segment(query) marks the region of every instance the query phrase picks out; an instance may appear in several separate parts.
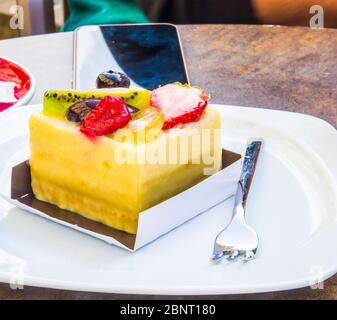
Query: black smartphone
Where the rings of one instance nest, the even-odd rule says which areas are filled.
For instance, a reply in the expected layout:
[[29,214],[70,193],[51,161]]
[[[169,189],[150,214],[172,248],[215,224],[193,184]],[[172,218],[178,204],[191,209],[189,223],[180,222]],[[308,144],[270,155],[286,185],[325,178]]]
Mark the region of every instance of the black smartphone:
[[168,83],[176,82],[189,83],[187,71],[178,31],[174,25],[170,24],[134,24],[132,25],[116,25],[86,26],[78,28],[75,32],[74,54],[74,72],[73,87],[76,89],[90,89],[95,88],[97,75],[104,71],[111,70],[123,72],[131,79],[132,84],[151,90]]

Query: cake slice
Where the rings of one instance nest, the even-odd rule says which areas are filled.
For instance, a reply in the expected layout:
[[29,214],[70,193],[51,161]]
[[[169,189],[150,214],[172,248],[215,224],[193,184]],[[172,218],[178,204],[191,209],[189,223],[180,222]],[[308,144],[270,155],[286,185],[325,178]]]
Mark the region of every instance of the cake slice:
[[[67,120],[64,105],[53,104],[53,113],[47,112],[49,102],[45,102],[44,112],[35,112],[30,119],[30,135],[31,155],[30,162],[33,192],[37,198],[117,229],[133,234],[137,232],[138,219],[141,212],[187,189],[207,177],[205,169],[211,169],[214,173],[220,169],[221,156],[220,135],[221,123],[219,113],[213,109],[202,105],[203,110],[198,118],[191,118],[191,114],[185,110],[189,99],[185,100],[185,106],[180,106],[177,114],[180,120],[174,121],[174,126],[169,129],[164,129],[168,122],[171,127],[174,113],[166,114],[167,92],[154,91],[152,95],[154,106],[150,106],[149,96],[143,95],[143,102],[137,105],[143,109],[134,115],[128,115],[121,99],[109,93],[109,98],[105,98],[85,116],[81,124]],[[174,101],[174,92],[169,95]],[[81,96],[82,92],[77,92],[75,96]],[[208,140],[202,135],[206,131]],[[162,98],[166,101],[164,108]],[[186,116],[181,117],[180,111]]]

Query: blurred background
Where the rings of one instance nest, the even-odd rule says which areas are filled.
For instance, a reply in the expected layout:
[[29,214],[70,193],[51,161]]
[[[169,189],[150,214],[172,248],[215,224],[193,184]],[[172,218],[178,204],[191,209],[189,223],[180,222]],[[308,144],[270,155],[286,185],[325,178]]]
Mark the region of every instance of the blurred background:
[[[308,26],[311,17],[310,8],[314,5],[321,5],[324,10],[324,27],[337,28],[337,0],[0,0],[0,39],[59,31],[70,31],[81,25],[91,24],[120,23],[167,22],[180,24],[205,23],[258,24],[271,24]],[[19,25],[16,14],[22,24],[22,28],[10,27],[10,22]],[[17,4],[22,8],[22,16],[20,11],[16,12]]]

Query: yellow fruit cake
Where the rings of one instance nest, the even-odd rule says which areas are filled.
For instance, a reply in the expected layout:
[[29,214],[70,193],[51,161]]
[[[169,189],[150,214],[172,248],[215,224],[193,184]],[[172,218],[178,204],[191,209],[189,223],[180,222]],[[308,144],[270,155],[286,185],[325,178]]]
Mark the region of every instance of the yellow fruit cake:
[[[207,106],[207,97],[201,89],[175,84],[161,87],[153,92],[137,89],[102,89],[93,94],[82,91],[49,91],[45,94],[43,111],[32,114],[30,121],[30,140],[31,152],[30,163],[33,192],[38,199],[79,214],[87,218],[132,234],[136,234],[139,215],[143,211],[187,189],[207,177],[207,170],[215,172],[220,169],[221,157],[220,134],[221,123],[219,112]],[[126,103],[129,96],[135,97]]]

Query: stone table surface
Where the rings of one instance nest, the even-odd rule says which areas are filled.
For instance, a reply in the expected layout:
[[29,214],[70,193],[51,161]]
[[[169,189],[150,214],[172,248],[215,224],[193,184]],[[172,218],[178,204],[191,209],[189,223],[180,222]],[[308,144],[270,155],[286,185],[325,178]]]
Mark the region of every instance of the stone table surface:
[[[321,118],[336,127],[337,123],[337,30],[331,29],[312,30],[307,28],[297,27],[227,25],[190,25],[179,27],[191,82],[204,88],[212,97],[212,102],[216,103],[284,110],[308,114]],[[37,81],[37,90],[31,103],[40,103],[45,90],[51,88],[70,88],[72,76],[73,33],[59,33],[53,34],[0,41],[0,55],[19,61],[32,71]],[[0,299],[136,299],[143,298],[158,299],[164,296],[144,296],[92,293],[27,287],[23,290],[12,291],[7,284],[0,284]],[[233,299],[337,299],[337,275],[324,282],[324,289],[316,290],[309,288],[280,292],[247,295],[205,296],[191,298]],[[192,297],[175,296],[176,299],[187,299]]]

